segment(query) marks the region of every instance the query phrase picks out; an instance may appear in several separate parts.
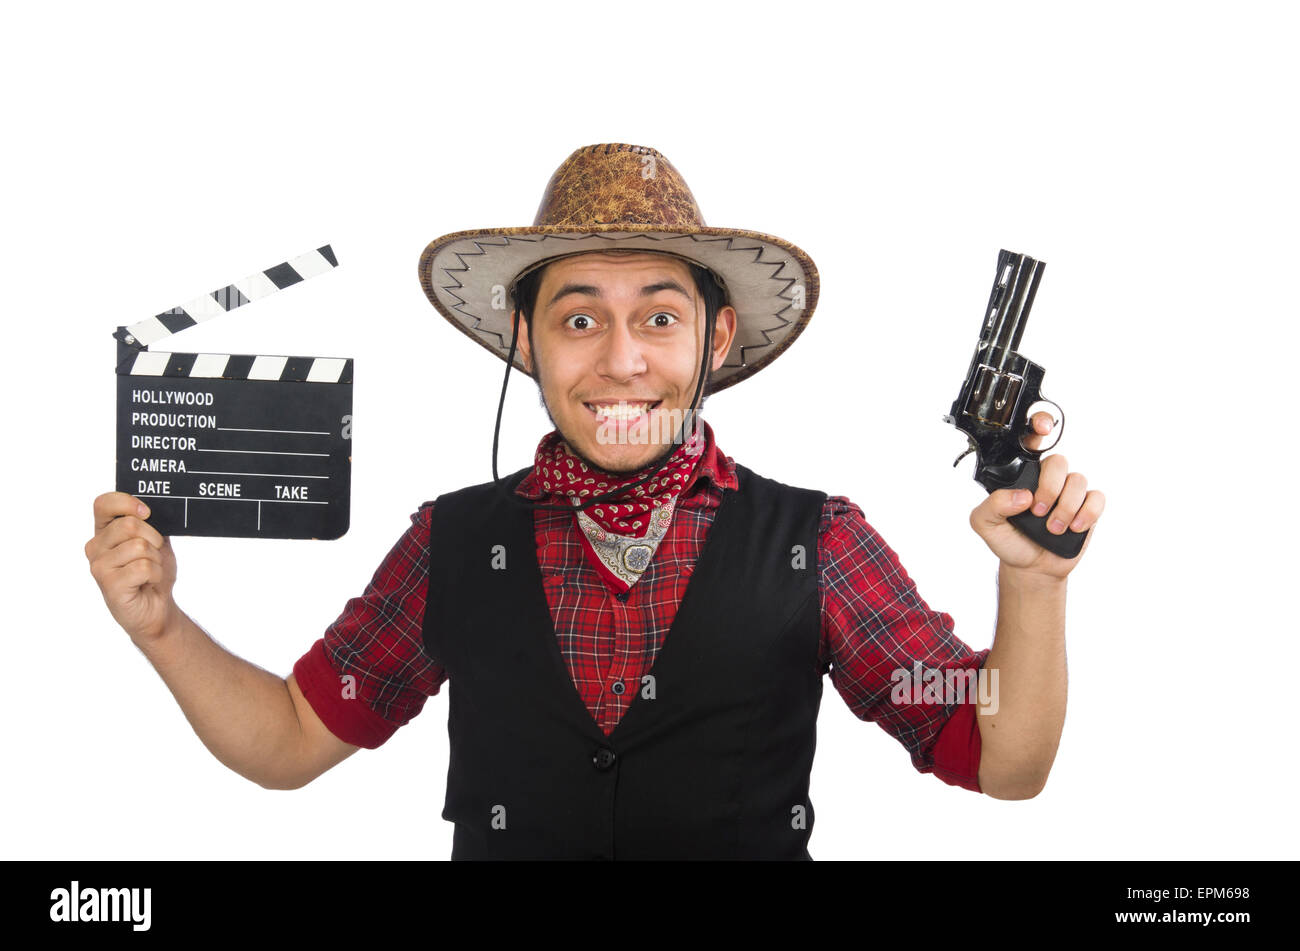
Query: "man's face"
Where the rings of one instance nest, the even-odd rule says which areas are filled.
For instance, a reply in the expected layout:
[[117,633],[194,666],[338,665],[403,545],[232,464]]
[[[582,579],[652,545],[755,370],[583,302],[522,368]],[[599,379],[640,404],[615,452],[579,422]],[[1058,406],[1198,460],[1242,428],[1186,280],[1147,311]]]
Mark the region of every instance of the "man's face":
[[[520,329],[518,346],[525,366],[536,374],[544,406],[561,435],[580,458],[610,473],[631,473],[648,465],[670,446],[695,393],[704,343],[705,309],[686,263],[676,258],[653,253],[590,252],[558,260],[545,267],[534,312],[532,346],[524,327]],[[717,314],[710,368],[721,367],[735,334],[736,312],[728,305]],[[617,433],[619,401],[626,402],[630,411],[623,442],[608,437]]]

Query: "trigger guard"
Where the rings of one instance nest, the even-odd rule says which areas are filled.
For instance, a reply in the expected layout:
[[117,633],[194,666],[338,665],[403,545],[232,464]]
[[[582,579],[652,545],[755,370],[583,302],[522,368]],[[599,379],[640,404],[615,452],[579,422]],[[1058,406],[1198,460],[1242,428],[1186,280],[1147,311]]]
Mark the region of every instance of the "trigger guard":
[[[1040,394],[1036,402],[1046,403],[1051,405],[1059,411],[1060,419],[1060,425],[1056,440],[1048,446],[1043,447],[1034,451],[1041,454],[1048,451],[1055,447],[1059,442],[1063,435],[1065,423],[1065,413],[1060,405],[1049,399],[1044,398]],[[1021,448],[1025,448],[1023,442],[1023,435],[1020,441]]]

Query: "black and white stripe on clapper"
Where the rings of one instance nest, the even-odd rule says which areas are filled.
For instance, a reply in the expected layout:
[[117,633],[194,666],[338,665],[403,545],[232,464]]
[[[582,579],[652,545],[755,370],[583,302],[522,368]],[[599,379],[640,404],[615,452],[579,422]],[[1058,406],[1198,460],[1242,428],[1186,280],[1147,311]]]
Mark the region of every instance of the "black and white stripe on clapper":
[[258,355],[158,352],[141,350],[119,372],[136,376],[219,378],[230,380],[268,380],[290,382],[351,383],[353,370],[352,358],[324,358]]
[[288,538],[339,538],[349,523],[353,362],[352,358],[150,351],[149,346],[197,324],[336,268],[338,262],[329,244],[131,325],[117,328],[117,489],[140,497],[151,507],[149,522],[163,534]]
[[323,273],[337,266],[337,260],[330,246],[327,245],[248,276],[224,287],[125,328],[119,328],[115,335],[124,344],[146,347],[158,341],[209,319]]

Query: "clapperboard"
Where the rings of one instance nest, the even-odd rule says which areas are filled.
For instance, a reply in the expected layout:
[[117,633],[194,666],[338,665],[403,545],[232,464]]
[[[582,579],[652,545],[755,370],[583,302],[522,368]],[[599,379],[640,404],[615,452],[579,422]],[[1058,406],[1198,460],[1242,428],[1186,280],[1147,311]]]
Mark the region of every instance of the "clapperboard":
[[333,269],[338,261],[328,244],[133,325],[117,328],[117,490],[142,498],[151,509],[148,521],[163,535],[337,539],[349,526],[353,360],[344,358],[157,352],[148,347],[189,327]]

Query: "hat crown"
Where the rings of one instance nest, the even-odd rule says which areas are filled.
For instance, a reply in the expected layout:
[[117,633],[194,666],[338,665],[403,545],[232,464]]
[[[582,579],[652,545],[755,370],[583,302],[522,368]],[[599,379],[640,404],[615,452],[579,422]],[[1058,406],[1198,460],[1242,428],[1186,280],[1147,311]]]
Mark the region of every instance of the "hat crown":
[[706,226],[695,198],[678,171],[663,155],[653,148],[617,143],[586,146],[576,150],[559,166],[549,181],[534,220],[534,227],[546,226],[580,228],[596,225],[636,224],[687,230]]

